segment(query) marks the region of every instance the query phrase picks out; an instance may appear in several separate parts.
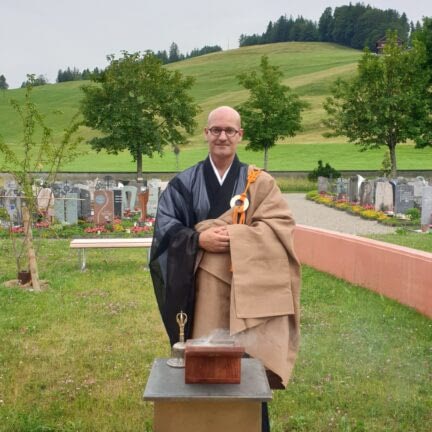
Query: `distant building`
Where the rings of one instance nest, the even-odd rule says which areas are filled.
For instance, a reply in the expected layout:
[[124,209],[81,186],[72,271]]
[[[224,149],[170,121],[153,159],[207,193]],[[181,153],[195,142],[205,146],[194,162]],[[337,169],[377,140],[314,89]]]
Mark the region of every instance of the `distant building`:
[[[378,54],[382,54],[387,41],[387,39],[385,36],[381,38],[375,43],[375,52]],[[398,45],[401,46],[403,45],[403,41],[398,36],[397,41]]]

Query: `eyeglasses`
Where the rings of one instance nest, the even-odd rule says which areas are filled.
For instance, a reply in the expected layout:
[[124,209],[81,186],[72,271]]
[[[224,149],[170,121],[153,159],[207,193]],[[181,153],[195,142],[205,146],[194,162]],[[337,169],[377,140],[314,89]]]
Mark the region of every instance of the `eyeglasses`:
[[226,136],[230,137],[234,137],[239,131],[234,128],[229,127],[225,128],[217,127],[212,127],[208,129],[212,135],[216,136],[220,136],[222,132],[225,132]]

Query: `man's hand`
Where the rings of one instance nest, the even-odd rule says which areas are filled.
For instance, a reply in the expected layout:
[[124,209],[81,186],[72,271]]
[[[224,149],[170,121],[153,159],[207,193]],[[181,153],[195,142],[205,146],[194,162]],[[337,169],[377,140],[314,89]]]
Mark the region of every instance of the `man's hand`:
[[213,227],[206,230],[200,233],[199,238],[199,247],[209,252],[218,253],[224,253],[229,252],[229,247],[230,243],[229,234],[225,225],[220,227]]

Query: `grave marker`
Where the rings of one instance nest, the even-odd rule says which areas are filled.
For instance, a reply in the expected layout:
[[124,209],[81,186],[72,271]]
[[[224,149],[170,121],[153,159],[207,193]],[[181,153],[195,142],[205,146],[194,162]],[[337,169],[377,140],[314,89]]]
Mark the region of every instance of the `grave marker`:
[[114,196],[113,191],[105,190],[96,190],[94,194],[94,218],[96,224],[105,224],[112,221],[114,216]]
[[427,232],[429,229],[429,227],[432,223],[432,186],[425,186],[423,190],[422,200],[421,223],[421,227],[422,231]]
[[147,205],[147,215],[151,217],[155,217],[156,215],[158,203],[160,187],[161,180],[159,179],[152,179],[148,181],[149,191],[149,197]]
[[406,183],[397,183],[395,187],[395,213],[399,213],[404,214],[410,209],[414,207],[414,190],[413,186]]
[[392,185],[387,181],[377,181],[375,189],[375,211],[393,211],[394,207],[393,200],[393,192]]

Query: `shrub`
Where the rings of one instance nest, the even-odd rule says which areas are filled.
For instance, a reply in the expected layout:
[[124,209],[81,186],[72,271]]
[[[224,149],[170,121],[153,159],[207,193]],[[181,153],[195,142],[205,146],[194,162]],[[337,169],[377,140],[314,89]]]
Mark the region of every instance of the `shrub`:
[[313,171],[308,174],[308,179],[311,181],[316,181],[320,176],[330,178],[338,178],[342,175],[337,170],[332,167],[327,163],[323,166],[322,160],[318,160],[318,166]]
[[412,208],[406,211],[406,215],[408,215],[411,221],[420,223],[420,220],[421,214],[419,209],[417,208]]

